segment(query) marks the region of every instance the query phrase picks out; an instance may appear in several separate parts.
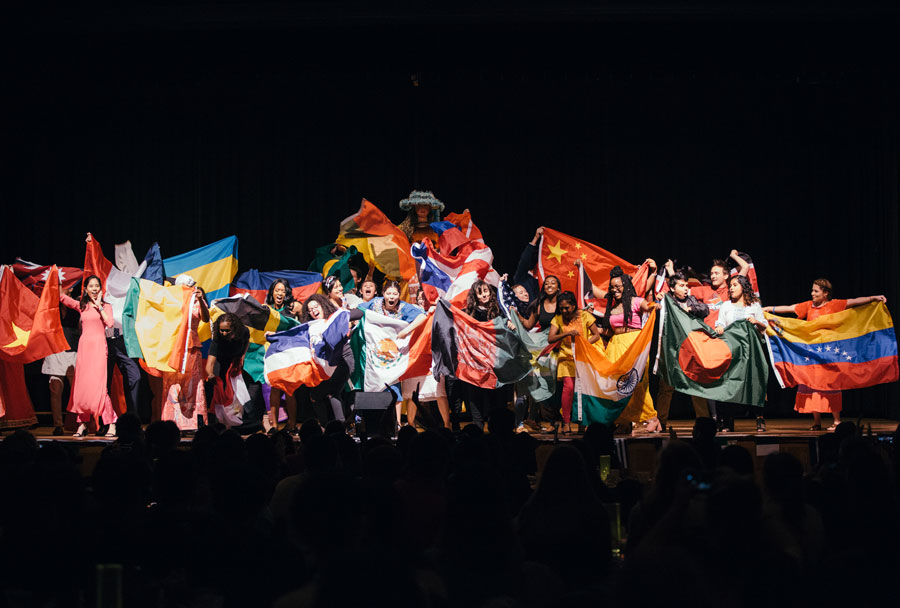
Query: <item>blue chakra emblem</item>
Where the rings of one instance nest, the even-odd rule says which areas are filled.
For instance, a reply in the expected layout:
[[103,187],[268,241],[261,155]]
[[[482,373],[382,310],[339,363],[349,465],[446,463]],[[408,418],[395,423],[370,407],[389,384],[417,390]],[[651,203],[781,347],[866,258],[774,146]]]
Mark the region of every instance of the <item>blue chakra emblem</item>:
[[625,396],[631,395],[635,389],[639,381],[639,376],[636,369],[632,369],[631,371],[619,377],[617,384],[617,392],[622,395]]

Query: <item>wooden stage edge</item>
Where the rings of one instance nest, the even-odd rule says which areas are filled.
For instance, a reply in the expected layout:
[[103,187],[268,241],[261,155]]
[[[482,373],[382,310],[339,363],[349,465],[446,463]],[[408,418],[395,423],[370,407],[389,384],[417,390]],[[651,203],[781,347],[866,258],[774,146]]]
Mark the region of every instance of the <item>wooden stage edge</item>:
[[[829,433],[827,430],[817,431],[808,430],[812,423],[811,419],[792,418],[790,419],[766,419],[767,431],[760,433],[756,433],[756,423],[754,419],[740,419],[735,421],[735,432],[718,433],[717,438],[722,441],[732,440],[769,441],[781,439],[791,440],[804,439],[814,439]],[[39,441],[57,441],[79,443],[111,443],[116,439],[93,435],[83,437],[74,437],[69,433],[54,437],[52,427],[41,426],[30,430]],[[859,420],[855,419],[846,419],[862,426],[863,434],[867,434],[870,426],[873,435],[881,436],[892,435],[898,426],[898,421],[884,419],[864,418]],[[616,441],[655,441],[671,438],[668,431],[661,433],[649,433],[637,431],[629,435],[616,435]],[[669,420],[669,427],[673,428],[678,438],[690,439],[694,422],[692,418],[687,420]],[[557,437],[550,433],[529,433],[540,441],[568,441],[580,438],[583,434],[575,432]],[[830,417],[823,417],[823,427],[830,426],[832,422]],[[4,429],[3,436],[11,433],[11,429]],[[182,442],[190,442],[191,438],[185,437]]]

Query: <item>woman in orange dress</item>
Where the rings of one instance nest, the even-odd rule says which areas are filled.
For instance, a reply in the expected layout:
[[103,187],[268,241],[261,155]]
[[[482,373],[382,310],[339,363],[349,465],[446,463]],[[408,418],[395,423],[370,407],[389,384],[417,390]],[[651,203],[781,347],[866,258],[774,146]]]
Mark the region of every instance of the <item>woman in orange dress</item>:
[[107,354],[106,329],[110,329],[114,326],[112,306],[102,300],[102,282],[96,275],[92,275],[85,280],[82,299],[76,300],[64,294],[60,294],[60,302],[65,306],[80,313],[81,333],[78,345],[79,354],[75,369],[75,380],[68,411],[76,413],[79,424],[75,437],[81,437],[85,435],[92,420],[110,425],[106,436],[115,436],[116,432],[115,423],[117,418],[107,391]]
[[[887,302],[885,295],[878,295],[841,300],[832,299],[832,283],[827,279],[822,278],[814,280],[811,291],[811,300],[791,305],[766,307],[763,311],[778,314],[794,313],[799,319],[811,321],[821,316],[840,312],[848,308],[859,306],[875,301]],[[795,410],[801,413],[813,413],[813,424],[809,430],[821,430],[821,414],[831,412],[834,422],[827,430],[834,430],[840,423],[840,413],[842,409],[842,392],[838,390],[834,391],[817,391],[799,384],[795,402]]]

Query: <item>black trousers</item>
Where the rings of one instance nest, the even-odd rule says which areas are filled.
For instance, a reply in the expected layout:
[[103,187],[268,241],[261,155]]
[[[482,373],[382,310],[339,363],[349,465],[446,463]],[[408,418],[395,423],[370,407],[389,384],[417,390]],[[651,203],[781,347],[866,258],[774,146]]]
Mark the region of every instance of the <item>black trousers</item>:
[[108,357],[107,362],[107,390],[110,390],[113,374],[113,369],[116,365],[122,374],[127,412],[138,416],[138,403],[141,374],[140,367],[136,361],[128,357],[123,336],[113,338],[107,338]]

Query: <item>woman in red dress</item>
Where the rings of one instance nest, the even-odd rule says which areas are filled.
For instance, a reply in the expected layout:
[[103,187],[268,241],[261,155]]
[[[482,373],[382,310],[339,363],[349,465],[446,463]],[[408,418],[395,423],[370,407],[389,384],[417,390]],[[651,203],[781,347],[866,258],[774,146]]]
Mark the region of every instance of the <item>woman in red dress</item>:
[[[828,279],[820,278],[813,282],[811,293],[811,300],[791,305],[766,307],[763,311],[778,314],[794,313],[799,319],[811,321],[821,316],[838,312],[875,301],[887,302],[884,294],[843,300],[832,298],[832,284]],[[813,424],[809,430],[821,430],[821,413],[832,413],[834,422],[827,430],[834,430],[840,423],[840,413],[842,409],[842,391],[817,391],[799,384],[795,402],[795,410],[801,413],[813,413]]]
[[79,425],[74,436],[81,437],[87,433],[88,424],[93,420],[110,425],[106,436],[115,436],[117,415],[113,409],[107,390],[107,356],[106,329],[114,327],[112,306],[102,300],[102,281],[96,276],[92,275],[86,279],[81,300],[76,300],[64,294],[60,294],[60,300],[63,305],[81,314],[81,335],[78,346],[79,355],[75,369],[75,380],[69,410],[77,415]]

